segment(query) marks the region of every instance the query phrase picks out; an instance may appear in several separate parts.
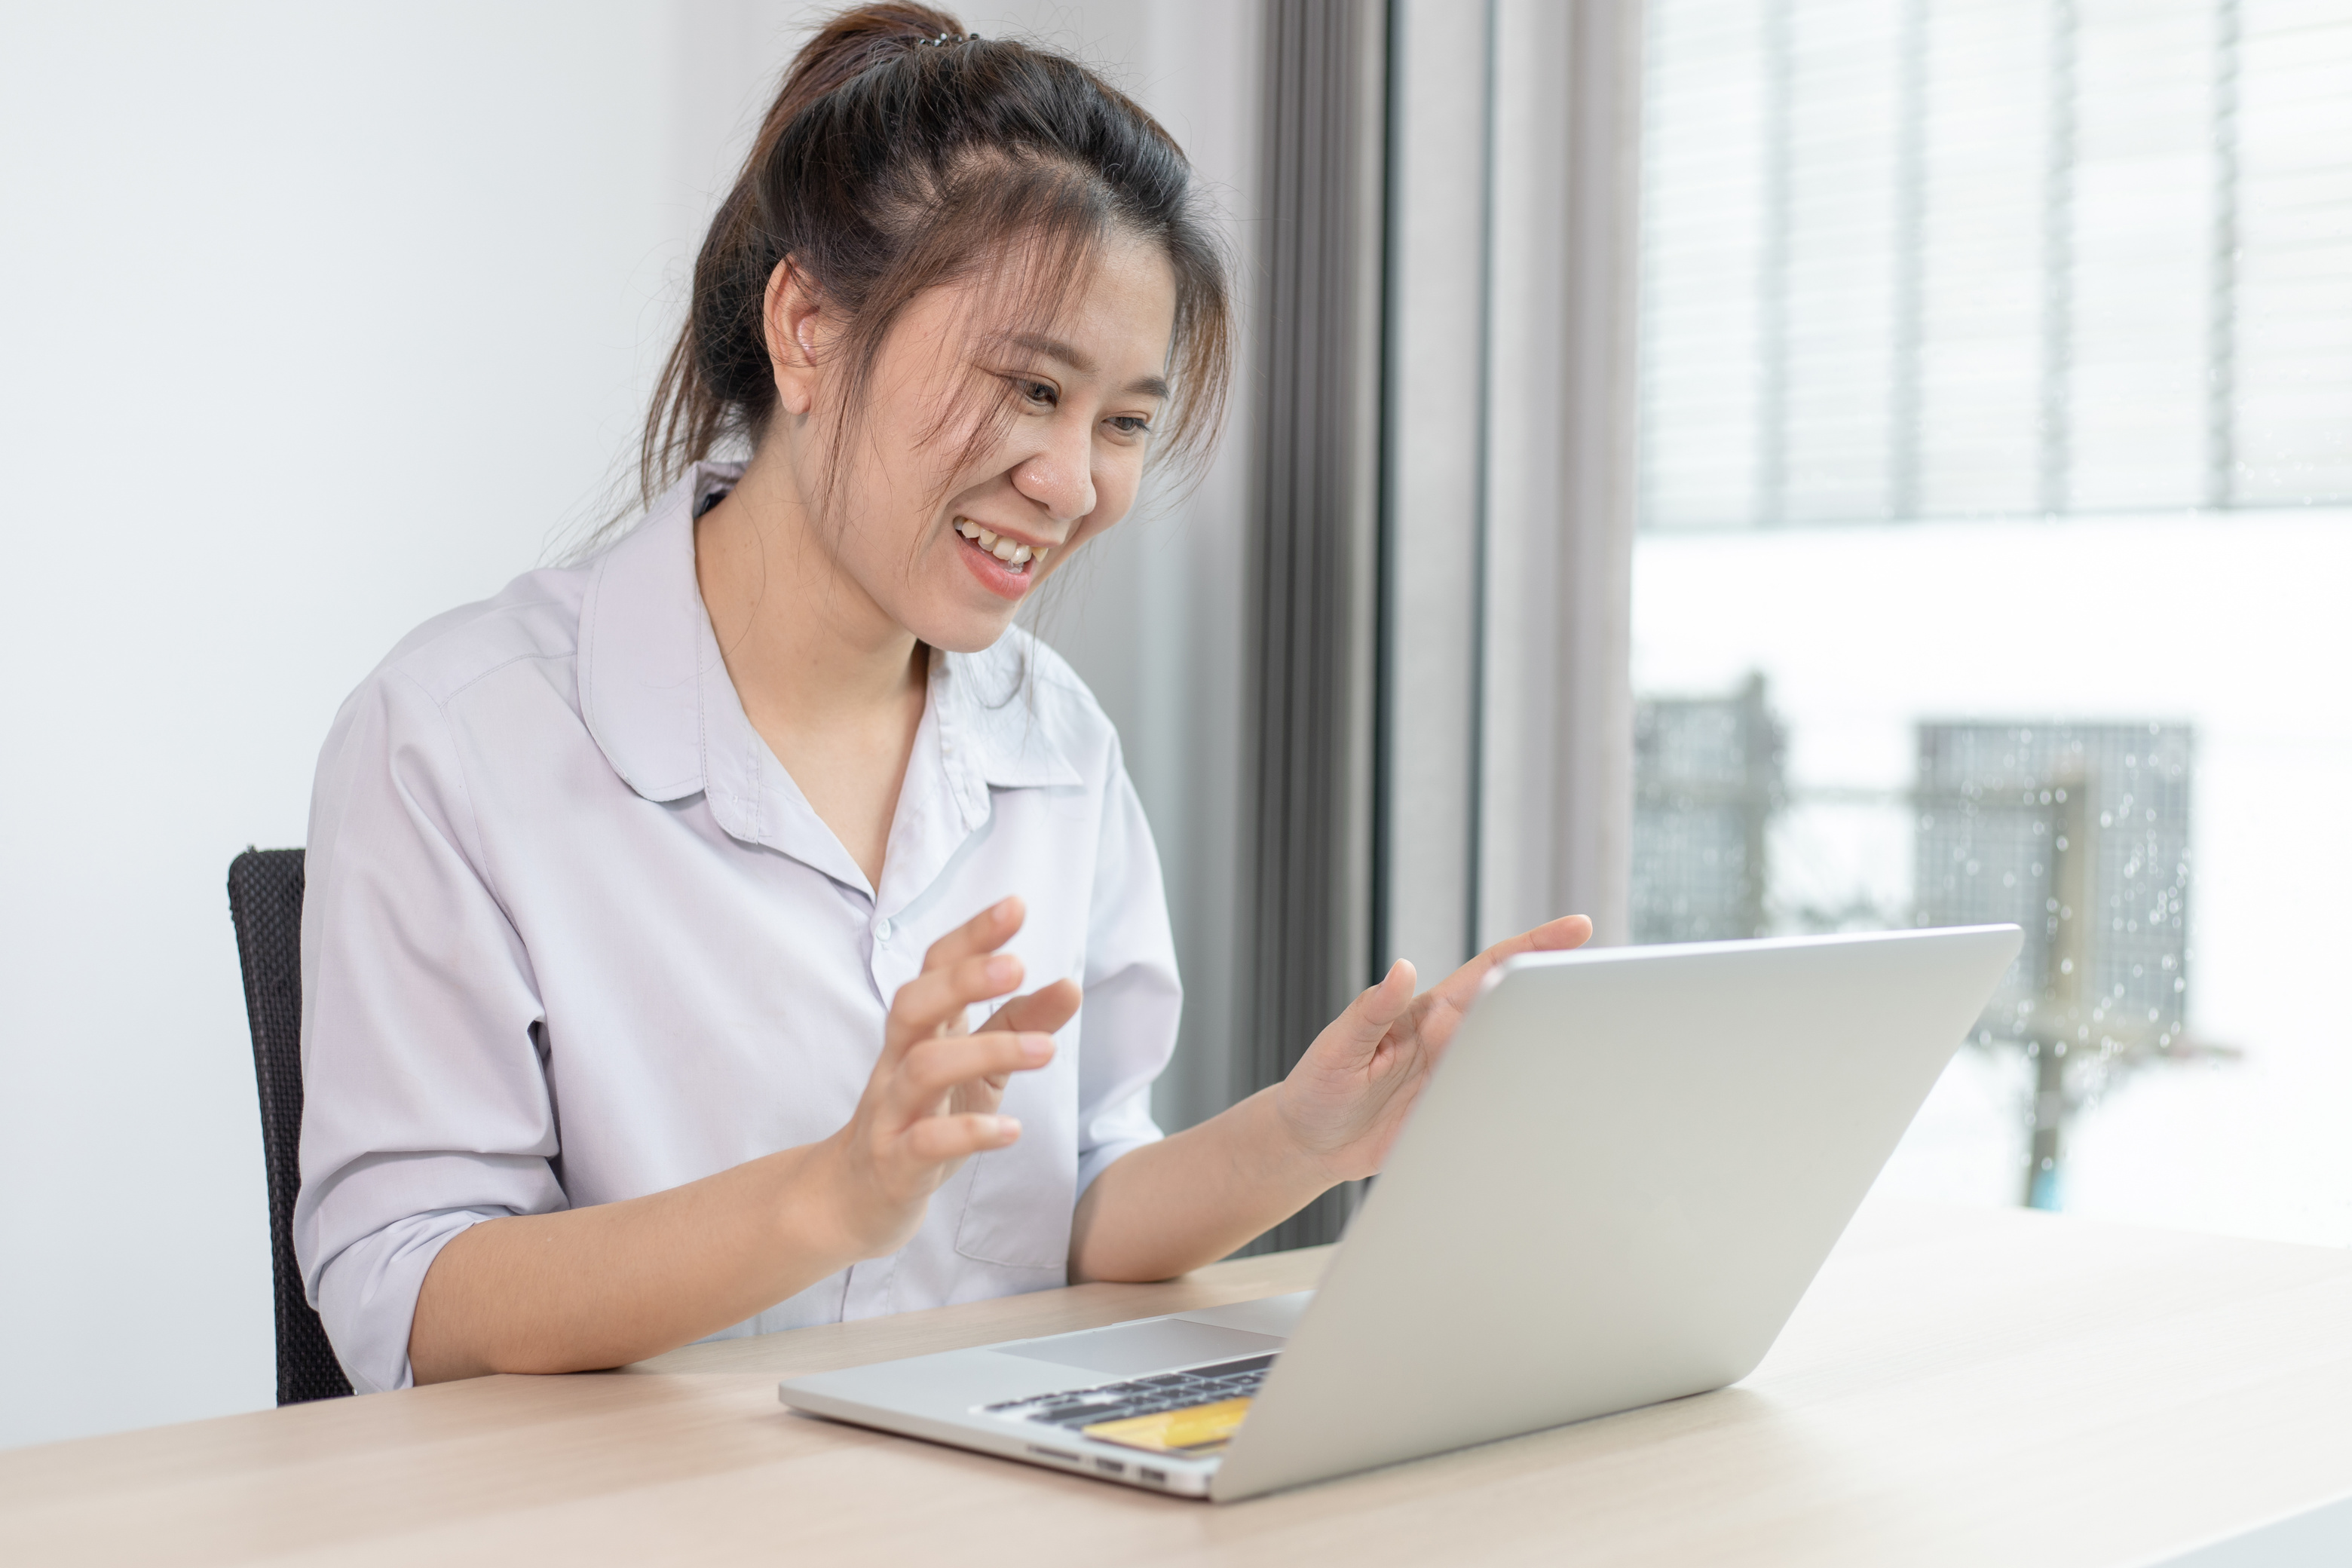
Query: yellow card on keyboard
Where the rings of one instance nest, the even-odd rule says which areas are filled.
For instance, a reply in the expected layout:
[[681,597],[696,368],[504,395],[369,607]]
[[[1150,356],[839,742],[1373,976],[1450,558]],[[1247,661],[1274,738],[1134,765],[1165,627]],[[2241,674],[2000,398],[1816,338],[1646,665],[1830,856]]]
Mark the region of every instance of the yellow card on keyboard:
[[1252,1400],[1242,1396],[1202,1405],[1104,1422],[1080,1428],[1085,1436],[1149,1451],[1199,1456],[1222,1450],[1248,1413]]

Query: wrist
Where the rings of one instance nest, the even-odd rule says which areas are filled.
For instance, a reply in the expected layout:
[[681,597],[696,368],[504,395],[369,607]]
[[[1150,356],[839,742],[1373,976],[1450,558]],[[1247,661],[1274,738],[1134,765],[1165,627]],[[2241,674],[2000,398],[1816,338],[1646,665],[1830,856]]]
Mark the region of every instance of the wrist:
[[1255,1112],[1256,1126],[1247,1142],[1258,1155],[1259,1169],[1251,1173],[1253,1179],[1272,1190],[1302,1194],[1300,1205],[1347,1179],[1332,1169],[1321,1152],[1310,1147],[1284,1112],[1280,1100],[1283,1085],[1276,1083],[1250,1097],[1239,1109]]
[[780,1256],[801,1258],[818,1269],[818,1279],[876,1255],[874,1249],[863,1244],[845,1183],[839,1133],[817,1142],[795,1147],[766,1157],[772,1240]]

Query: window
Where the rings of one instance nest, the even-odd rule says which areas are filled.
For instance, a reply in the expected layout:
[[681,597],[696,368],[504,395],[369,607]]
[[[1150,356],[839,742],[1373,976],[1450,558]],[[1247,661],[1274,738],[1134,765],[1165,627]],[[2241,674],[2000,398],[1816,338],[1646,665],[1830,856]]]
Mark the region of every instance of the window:
[[2352,1242],[2352,1020],[2339,1003],[2330,895],[2352,878],[2352,712],[2333,600],[2352,577],[2352,3],[2324,0],[1651,0],[1645,70],[1640,496],[1633,629],[1638,695],[1633,919],[1641,940],[2018,919],[2029,947],[1888,1173],[1897,1188],[2311,1239]]

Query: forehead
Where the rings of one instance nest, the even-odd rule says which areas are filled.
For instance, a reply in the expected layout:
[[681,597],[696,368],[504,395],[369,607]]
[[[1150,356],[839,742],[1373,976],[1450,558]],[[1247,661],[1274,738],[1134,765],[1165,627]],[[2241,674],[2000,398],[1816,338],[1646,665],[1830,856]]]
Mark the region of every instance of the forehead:
[[1173,328],[1177,294],[1173,268],[1157,245],[1120,235],[1100,244],[1074,276],[1055,277],[1016,258],[972,277],[927,291],[908,310],[907,324],[934,341],[963,337],[976,347],[1057,360],[1077,374],[1125,380],[1159,374],[1167,361]]
[[1173,269],[1159,247],[1130,237],[1118,236],[1102,247],[1066,302],[1057,322],[1070,344],[1083,351],[1098,342],[1106,353],[1118,350],[1158,364],[1165,359],[1173,327],[1176,290]]

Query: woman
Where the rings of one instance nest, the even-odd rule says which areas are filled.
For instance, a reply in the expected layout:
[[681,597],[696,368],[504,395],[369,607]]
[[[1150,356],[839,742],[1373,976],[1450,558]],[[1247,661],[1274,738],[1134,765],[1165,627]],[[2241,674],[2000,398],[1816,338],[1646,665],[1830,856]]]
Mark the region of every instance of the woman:
[[1580,942],[1590,925],[1570,917],[1501,945],[1422,997],[1402,962],[1320,1035],[1290,1078],[1196,1128],[1161,1139],[1147,1099],[1175,1037],[1179,990],[1155,853],[1110,726],[1067,666],[1011,624],[1035,585],[1129,510],[1148,462],[1198,455],[1212,434],[1227,373],[1227,284],[1177,148],[1139,109],[1070,61],[1018,44],[968,37],[940,12],[886,4],[838,17],[803,50],[698,257],[689,318],[646,426],[646,520],[579,566],[539,572],[411,634],[344,705],[323,752],[314,800],[304,924],[306,1108],[296,1237],[308,1287],[355,1387],[614,1365],[688,1342],[1094,1279],[1161,1279],[1221,1257],[1339,1182],[1374,1173],[1486,968],[1507,952]]

